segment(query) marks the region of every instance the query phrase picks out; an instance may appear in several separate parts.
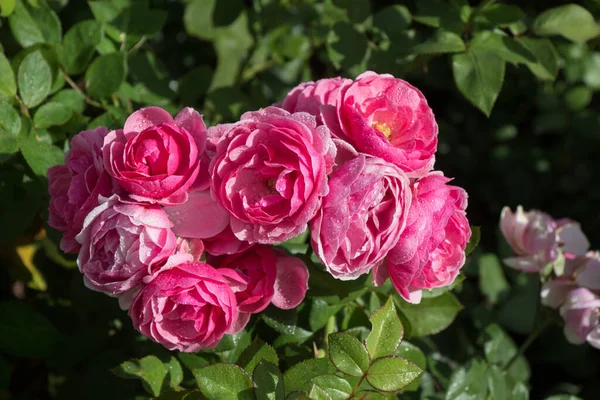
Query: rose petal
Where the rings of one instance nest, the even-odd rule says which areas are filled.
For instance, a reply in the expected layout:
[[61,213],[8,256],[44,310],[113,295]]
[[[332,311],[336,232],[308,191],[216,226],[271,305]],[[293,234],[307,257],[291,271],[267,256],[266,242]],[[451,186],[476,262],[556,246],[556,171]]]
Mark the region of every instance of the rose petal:
[[281,254],[278,258],[277,267],[277,276],[276,278],[273,297],[271,301],[274,306],[286,310],[296,308],[302,301],[308,288],[308,284],[309,274],[308,269],[302,260],[298,258]]
[[199,191],[190,193],[189,192],[188,199],[185,203],[177,205],[163,207],[174,225],[172,230],[176,235],[191,238],[209,238],[216,235],[225,229],[229,222],[229,213],[224,209],[211,198],[209,191]]
[[147,128],[162,123],[167,123],[172,124],[174,121],[170,114],[161,107],[151,107],[143,108],[135,112],[127,118],[124,127],[124,133],[135,132],[141,132]]

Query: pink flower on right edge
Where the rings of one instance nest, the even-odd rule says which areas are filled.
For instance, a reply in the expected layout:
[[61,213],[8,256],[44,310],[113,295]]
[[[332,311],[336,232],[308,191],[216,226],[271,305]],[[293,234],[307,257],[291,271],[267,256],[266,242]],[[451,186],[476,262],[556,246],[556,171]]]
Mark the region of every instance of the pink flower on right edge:
[[359,151],[379,157],[398,166],[413,178],[421,177],[433,169],[437,144],[438,127],[431,109],[422,93],[416,88],[405,81],[388,74],[379,74],[369,71],[358,76],[354,82],[347,82],[340,88],[337,101],[329,101],[335,105],[326,104],[321,107],[321,116],[325,125],[339,138],[348,142]]
[[560,308],[560,313],[565,321],[564,333],[568,341],[574,344],[581,344],[587,341],[592,346],[600,349],[600,324],[599,320],[600,314],[600,298],[591,291],[585,288],[578,288],[569,292],[564,303]]
[[434,171],[413,183],[413,199],[409,213],[406,227],[398,242],[389,252],[385,263],[375,268],[373,276],[375,284],[381,285],[388,276],[399,294],[406,300],[412,303],[420,303],[422,290],[450,285],[455,279],[465,262],[465,249],[471,235],[471,231],[465,212],[467,205],[467,194],[462,188],[446,184],[451,180],[439,172]]

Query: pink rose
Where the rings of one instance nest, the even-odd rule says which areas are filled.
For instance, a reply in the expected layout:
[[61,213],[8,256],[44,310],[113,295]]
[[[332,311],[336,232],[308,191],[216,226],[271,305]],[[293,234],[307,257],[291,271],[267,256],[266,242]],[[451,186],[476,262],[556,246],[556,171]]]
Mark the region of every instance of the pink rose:
[[185,352],[196,352],[202,349],[215,347],[225,334],[237,320],[237,305],[235,296],[226,279],[220,272],[207,264],[199,262],[186,262],[160,272],[136,295],[129,311],[134,327],[141,333],[170,350],[177,350]]
[[518,206],[514,214],[508,206],[503,208],[500,219],[500,228],[503,235],[517,256],[504,259],[504,262],[511,267],[526,272],[537,272],[544,268],[545,265],[555,260],[558,255],[558,246],[554,229],[556,225],[549,215],[536,210],[525,212],[521,206]]
[[184,203],[187,198],[187,191],[194,183],[199,173],[200,157],[206,145],[206,129],[201,116],[191,108],[183,109],[174,120],[169,113],[159,107],[149,107],[138,110],[128,118],[123,129],[109,132],[104,142],[103,155],[105,168],[130,194],[131,199],[165,205]]
[[295,308],[302,302],[308,289],[309,272],[307,267],[303,261],[296,257],[290,256],[282,250],[277,250],[277,273],[274,288],[274,294],[271,303],[276,307],[286,310]]
[[306,112],[320,119],[320,106],[325,105],[337,106],[337,102],[339,98],[340,87],[346,84],[352,83],[352,80],[339,77],[323,79],[314,82],[311,81],[302,83],[291,90],[287,95],[281,105],[282,108],[291,113],[300,112]]
[[560,313],[565,321],[564,333],[568,341],[574,344],[580,344],[586,341],[596,348],[600,348],[600,326],[599,322],[600,304],[600,298],[595,294],[589,290],[584,288],[578,288],[573,290],[569,293],[565,302],[560,308]]
[[336,106],[327,105],[320,108],[324,123],[336,136],[349,142],[359,151],[379,157],[400,167],[411,177],[421,177],[433,168],[437,141],[438,128],[432,111],[422,93],[407,82],[387,74],[380,75],[370,71],[362,74],[352,83],[346,83],[340,88]]
[[245,113],[239,122],[229,125],[218,141],[215,157],[211,165],[213,176],[210,193],[231,215],[231,228],[237,239],[267,244],[282,242],[305,231],[307,222],[314,216],[320,206],[322,198],[328,191],[326,176],[333,163],[335,148],[326,128],[322,126],[317,127],[315,118],[305,113],[291,114],[281,108],[270,107],[256,112]]
[[582,265],[575,274],[575,281],[581,286],[593,290],[600,290],[600,252],[593,251],[588,253],[583,259]]
[[224,228],[225,229],[216,235],[202,240],[205,248],[206,252],[214,256],[240,253],[246,250],[252,246],[249,242],[239,240],[233,233],[229,225]]
[[428,289],[450,285],[454,281],[465,261],[464,251],[470,238],[471,232],[466,216],[467,194],[462,188],[446,184],[451,180],[438,172],[433,172],[413,183],[413,198],[405,229],[396,245],[388,253],[387,262],[375,270],[374,279],[376,284],[381,284],[388,275],[399,294],[408,301],[416,303],[420,302],[422,289]]
[[257,313],[265,309],[272,299],[274,292],[274,287],[276,276],[276,268],[277,258],[271,246],[256,245],[241,253],[227,256],[218,259],[212,263],[215,267],[231,269],[237,271],[241,276],[245,278],[246,285],[245,289],[235,293],[239,312],[248,313]]
[[404,172],[396,166],[378,158],[361,154],[356,158],[345,163],[332,174],[329,180],[330,193],[323,199],[323,205],[311,223],[312,247],[329,272],[338,279],[350,280],[369,272],[372,267],[382,262],[388,252],[398,241],[405,226],[412,198],[412,194],[409,187],[410,183]]
[[82,246],[77,260],[79,268],[84,277],[84,282],[88,288],[111,295],[118,295],[138,285],[145,276],[151,273],[151,267],[164,261],[174,252],[176,245],[176,238],[170,228],[172,225],[166,214],[159,206],[133,204],[121,201],[118,195],[114,195],[109,198],[102,198],[99,205],[90,212],[86,218],[81,233],[75,238]]
[[81,231],[85,217],[92,209],[98,205],[98,196],[110,196],[114,191],[111,177],[104,171],[101,148],[108,131],[105,127],[99,127],[95,129],[81,132],[72,138],[70,150],[65,154],[65,164],[52,167],[48,171],[49,192],[51,196],[49,210],[49,225],[64,233],[59,247],[65,252],[76,253],[80,248],[80,244],[75,240],[75,236]]

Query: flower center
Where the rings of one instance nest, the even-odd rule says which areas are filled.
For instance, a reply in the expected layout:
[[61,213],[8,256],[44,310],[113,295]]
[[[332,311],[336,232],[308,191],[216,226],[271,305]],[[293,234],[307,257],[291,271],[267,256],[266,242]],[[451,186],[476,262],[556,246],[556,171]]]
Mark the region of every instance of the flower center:
[[391,129],[389,125],[385,123],[376,123],[372,124],[372,127],[384,135],[387,139],[389,142],[391,139]]

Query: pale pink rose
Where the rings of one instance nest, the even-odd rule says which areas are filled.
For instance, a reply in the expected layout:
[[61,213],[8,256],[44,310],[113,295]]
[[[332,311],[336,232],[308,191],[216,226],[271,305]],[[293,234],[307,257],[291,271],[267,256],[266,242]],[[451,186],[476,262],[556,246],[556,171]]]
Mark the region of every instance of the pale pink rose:
[[298,112],[306,112],[320,119],[320,106],[327,105],[337,106],[337,102],[339,98],[340,87],[346,84],[352,83],[352,80],[339,77],[322,79],[315,82],[310,81],[302,83],[291,90],[286,96],[281,107],[291,113]]
[[206,129],[201,115],[190,108],[183,109],[174,120],[169,113],[158,107],[149,107],[138,110],[127,119],[123,129],[112,131],[105,138],[103,150],[104,165],[107,171],[130,193],[130,197],[135,200],[166,205],[184,203],[187,199],[188,189],[193,185],[199,173],[201,155],[206,145]]
[[121,201],[118,195],[114,195],[109,198],[101,198],[100,204],[89,213],[85,220],[82,231],[76,238],[81,245],[77,263],[83,275],[85,285],[90,289],[112,295],[118,295],[138,285],[145,276],[151,273],[151,268],[163,262],[174,252],[176,245],[176,238],[170,228],[172,225],[166,214],[159,206],[134,204]]
[[277,257],[272,247],[264,245],[256,245],[243,252],[237,254],[211,259],[209,262],[217,268],[225,268],[237,271],[241,276],[245,278],[246,286],[243,290],[235,292],[239,312],[246,313],[257,313],[265,309],[271,301],[274,293],[274,287],[276,276],[276,271]]
[[339,90],[339,98],[336,106],[327,105],[321,106],[321,114],[324,124],[338,137],[349,142],[359,151],[379,157],[400,167],[411,177],[420,178],[433,168],[437,141],[438,128],[432,111],[422,93],[404,80],[385,74],[380,75],[370,71],[359,75],[354,82],[344,84]]
[[576,283],[583,287],[593,290],[600,290],[600,253],[596,251],[587,253],[581,266],[575,274],[575,279]]
[[309,272],[307,266],[301,259],[289,255],[280,249],[277,253],[277,274],[274,287],[274,294],[271,303],[276,307],[286,310],[295,308],[302,302],[308,289]]
[[537,272],[543,269],[547,264],[556,260],[558,253],[558,245],[555,233],[555,224],[550,216],[542,212],[534,210],[525,213],[521,206],[518,206],[514,214],[508,206],[503,208],[500,219],[500,228],[503,235],[517,256],[504,259],[505,263],[512,268],[526,272]]
[[433,172],[413,183],[413,199],[409,213],[406,227],[397,244],[390,250],[385,264],[374,272],[375,284],[381,284],[387,274],[400,295],[408,301],[415,303],[421,300],[420,290],[446,286],[451,284],[459,273],[465,261],[464,251],[470,238],[471,232],[466,216],[467,194],[462,188],[446,184],[451,180],[438,172]]
[[228,129],[219,139],[211,168],[212,173],[211,194],[231,215],[230,227],[238,239],[254,243],[272,244],[284,241],[298,235],[306,229],[306,225],[319,209],[322,199],[328,192],[326,176],[333,164],[335,147],[326,128],[322,126],[317,127],[315,118],[306,113],[291,114],[281,108],[269,107],[259,111],[244,114],[239,122],[229,125]]
[[199,262],[186,262],[160,272],[144,286],[134,299],[129,311],[134,326],[139,332],[170,350],[177,350],[185,352],[196,352],[202,349],[215,347],[226,332],[237,322],[237,305],[235,296],[226,279],[219,271],[207,264]]
[[571,258],[579,256],[585,256],[589,248],[590,244],[587,238],[583,232],[579,223],[569,219],[562,219],[555,222],[555,232],[558,243],[566,258]]
[[312,243],[312,248],[331,274],[338,279],[351,280],[370,271],[374,266],[382,262],[388,252],[398,241],[405,227],[412,198],[409,179],[400,168],[379,158],[368,156],[362,154],[339,167],[331,176],[329,180],[330,193],[324,198],[322,207],[310,223]]
[[581,344],[586,341],[596,348],[600,348],[600,326],[599,322],[600,310],[600,299],[596,294],[585,288],[578,288],[570,291],[564,303],[560,308],[560,313],[565,321],[564,333],[568,341],[575,344]]
[[568,277],[560,277],[548,281],[544,283],[541,289],[541,303],[546,306],[555,309],[557,309],[565,300],[570,291],[576,288],[577,286],[573,279]]
[[65,164],[56,166],[49,169],[47,174],[50,194],[49,217],[49,225],[63,233],[60,246],[63,251],[69,253],[77,253],[81,245],[75,240],[75,236],[81,231],[85,217],[92,209],[98,205],[98,195],[109,196],[115,191],[112,179],[104,169],[102,161],[102,147],[104,139],[109,131],[104,127],[99,127],[93,130],[83,131],[73,137],[70,144],[71,148],[65,155]]

